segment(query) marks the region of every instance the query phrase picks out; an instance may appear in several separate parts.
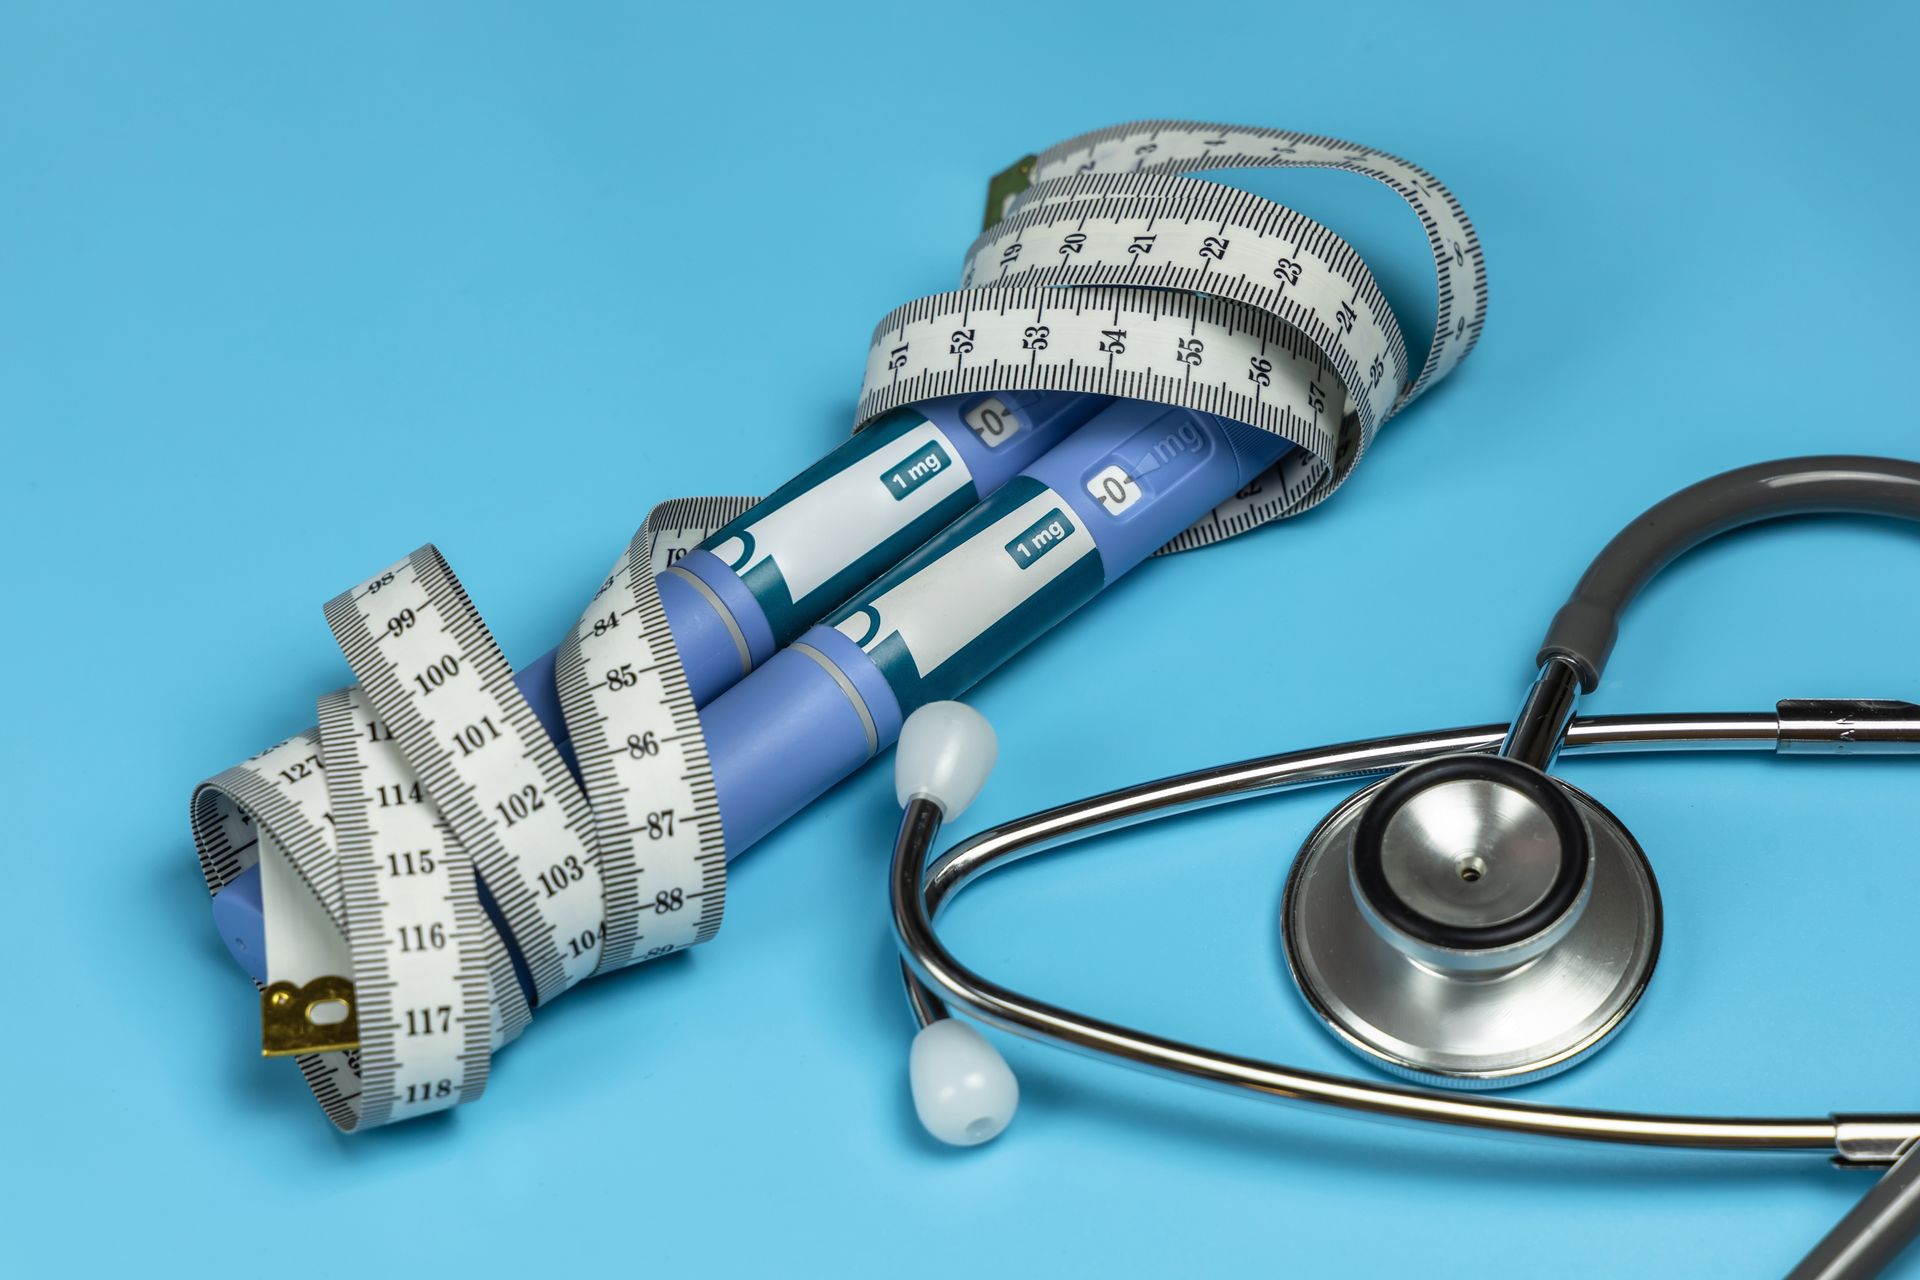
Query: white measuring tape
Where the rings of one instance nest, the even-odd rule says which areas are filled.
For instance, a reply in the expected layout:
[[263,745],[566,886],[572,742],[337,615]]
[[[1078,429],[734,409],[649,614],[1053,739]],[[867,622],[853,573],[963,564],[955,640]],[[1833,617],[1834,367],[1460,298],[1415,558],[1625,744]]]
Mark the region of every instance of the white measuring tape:
[[[259,865],[269,976],[262,994],[263,1046],[295,1055],[316,1099],[343,1131],[425,1114],[479,1097],[492,1052],[524,1031],[532,1012],[588,976],[710,940],[724,912],[726,850],[705,743],[653,579],[755,500],[683,499],[654,508],[557,653],[555,683],[579,772],[577,780],[515,686],[509,666],[445,560],[429,545],[333,599],[325,613],[358,684],[320,699],[318,725],[201,784],[191,802],[193,832],[210,894]],[[1485,273],[1476,237],[1455,200],[1431,175],[1390,155],[1333,139],[1219,125],[1158,122],[1110,128],[1065,142],[994,180],[987,229],[968,254],[960,291],[921,299],[885,317],[873,337],[855,428],[900,405],[958,393],[1032,388],[1130,397],[1190,407],[1273,431],[1302,447],[1166,548],[1200,547],[1307,507],[1342,482],[1382,422],[1457,364],[1476,342],[1486,313]],[[1417,372],[1376,282],[1351,247],[1323,226],[1274,203],[1179,173],[1253,167],[1323,167],[1357,172],[1393,187],[1420,216],[1440,276],[1434,342]]]
[[[1114,127],[1068,140],[1000,175],[990,193],[989,226],[967,254],[961,291],[919,299],[886,316],[873,335],[859,412],[862,421],[894,407],[945,394],[1002,389],[1079,391],[1179,404],[1273,431],[1303,448],[1166,547],[1172,553],[1210,544],[1311,506],[1344,480],[1382,422],[1452,370],[1478,342],[1488,297],[1478,237],[1451,193],[1429,173],[1392,155],[1339,140],[1263,129],[1158,120]],[[1416,213],[1428,239],[1438,278],[1436,329],[1419,371],[1410,370],[1404,339],[1372,275],[1351,246],[1324,226],[1275,202],[1179,174],[1208,170],[1295,167],[1345,170],[1379,181],[1399,194]]]

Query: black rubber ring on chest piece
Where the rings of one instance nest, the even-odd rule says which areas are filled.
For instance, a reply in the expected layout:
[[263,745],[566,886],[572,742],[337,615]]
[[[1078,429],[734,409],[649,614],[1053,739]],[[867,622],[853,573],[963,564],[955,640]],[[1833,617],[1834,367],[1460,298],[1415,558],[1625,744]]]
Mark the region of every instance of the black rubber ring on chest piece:
[[[1353,876],[1369,907],[1388,925],[1428,945],[1455,950],[1476,951],[1501,947],[1532,937],[1553,924],[1576,902],[1585,882],[1590,856],[1588,831],[1571,799],[1557,783],[1530,766],[1495,756],[1459,755],[1409,766],[1383,783],[1368,803],[1354,834]],[[1383,842],[1389,823],[1416,795],[1434,786],[1461,780],[1479,780],[1507,787],[1530,798],[1549,818],[1560,844],[1560,864],[1546,893],[1530,909],[1506,921],[1475,927],[1444,924],[1412,909],[1391,886],[1384,871]]]

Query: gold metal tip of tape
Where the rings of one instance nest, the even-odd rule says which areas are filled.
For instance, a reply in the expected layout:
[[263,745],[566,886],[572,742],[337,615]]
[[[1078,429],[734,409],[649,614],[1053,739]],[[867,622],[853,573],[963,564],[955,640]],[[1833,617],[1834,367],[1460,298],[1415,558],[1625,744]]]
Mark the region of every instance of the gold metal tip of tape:
[[269,984],[261,994],[262,1055],[270,1057],[359,1048],[359,1037],[355,991],[350,980],[337,976],[319,976],[302,986],[283,981]]
[[1009,202],[1014,196],[1031,187],[1037,164],[1037,155],[1028,155],[990,179],[983,225],[983,230],[991,228],[1004,217]]

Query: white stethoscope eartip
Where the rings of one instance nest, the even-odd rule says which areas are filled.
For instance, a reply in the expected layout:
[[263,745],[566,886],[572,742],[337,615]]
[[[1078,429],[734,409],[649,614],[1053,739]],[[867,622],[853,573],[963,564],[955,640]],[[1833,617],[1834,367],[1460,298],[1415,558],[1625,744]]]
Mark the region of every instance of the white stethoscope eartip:
[[1002,1056],[975,1027],[948,1017],[924,1026],[912,1040],[909,1069],[911,1089],[917,1116],[928,1133],[946,1144],[971,1147],[991,1140],[1004,1130],[1015,1114],[1019,1098],[1018,1082]]
[[969,706],[952,700],[929,703],[909,715],[899,735],[895,764],[896,796],[903,807],[916,796],[928,797],[941,807],[945,821],[953,821],[978,795],[997,758],[997,738],[985,717]]

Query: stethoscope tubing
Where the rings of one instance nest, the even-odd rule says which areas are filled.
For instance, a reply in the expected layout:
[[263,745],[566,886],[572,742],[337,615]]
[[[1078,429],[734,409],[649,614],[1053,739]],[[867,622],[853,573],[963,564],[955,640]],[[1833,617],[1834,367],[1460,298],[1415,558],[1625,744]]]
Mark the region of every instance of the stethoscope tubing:
[[[923,798],[908,803],[890,874],[892,913],[910,1005],[921,1027],[948,1015],[949,1005],[1011,1033],[1097,1058],[1195,1083],[1277,1100],[1315,1104],[1387,1119],[1426,1122],[1499,1133],[1637,1145],[1725,1150],[1821,1152],[1851,1162],[1884,1164],[1920,1135],[1920,1116],[1773,1118],[1711,1117],[1553,1107],[1405,1087],[1310,1071],[1176,1041],[1063,1009],[1010,990],[968,969],[941,943],[934,922],[962,888],[1015,861],[1147,821],[1319,784],[1374,778],[1441,755],[1497,750],[1509,726],[1487,725],[1374,738],[1254,759],[1178,775],[1074,801],[988,829],[927,864],[942,818],[939,806]],[[1587,717],[1572,721],[1564,750],[1576,754],[1701,750],[1790,750],[1829,739],[1801,713],[1791,724],[1778,713]],[[1842,708],[1874,704],[1801,704]]]

